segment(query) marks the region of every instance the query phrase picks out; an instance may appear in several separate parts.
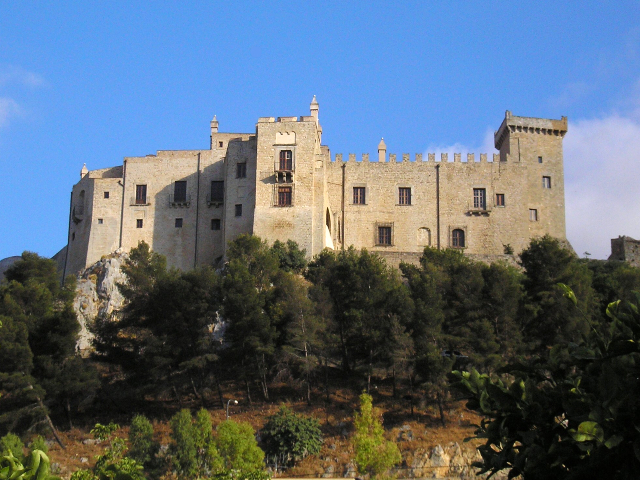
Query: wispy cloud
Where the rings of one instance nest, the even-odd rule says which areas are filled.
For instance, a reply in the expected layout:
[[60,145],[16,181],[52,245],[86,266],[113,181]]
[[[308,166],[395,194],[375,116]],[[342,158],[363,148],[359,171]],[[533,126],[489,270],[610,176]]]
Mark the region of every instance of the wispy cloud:
[[483,140],[480,145],[467,145],[460,143],[456,143],[452,145],[441,145],[433,144],[428,146],[425,150],[424,154],[425,158],[428,153],[436,153],[436,161],[439,161],[441,153],[447,153],[449,161],[453,161],[453,157],[454,153],[462,153],[462,161],[466,161],[466,157],[467,153],[475,153],[475,161],[479,161],[479,153],[487,153],[489,161],[492,159],[492,155],[497,152],[494,147],[494,131],[488,128],[485,133]]
[[612,115],[601,118],[571,122],[564,142],[567,236],[577,253],[581,255],[586,251],[592,254],[592,258],[607,258],[610,253],[610,239],[622,234],[640,238],[640,160],[640,120],[631,116]]
[[0,65],[0,87],[7,85],[14,84],[30,87],[41,87],[46,85],[46,82],[42,76],[36,73],[28,71],[21,67],[13,65]]

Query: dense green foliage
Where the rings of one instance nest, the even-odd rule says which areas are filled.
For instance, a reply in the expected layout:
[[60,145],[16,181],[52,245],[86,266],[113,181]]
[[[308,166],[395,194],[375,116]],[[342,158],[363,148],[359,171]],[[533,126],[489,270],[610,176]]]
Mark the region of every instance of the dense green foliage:
[[323,440],[319,422],[315,419],[296,414],[287,407],[283,405],[276,414],[269,417],[261,432],[262,443],[266,454],[278,458],[278,464],[289,466],[309,455],[314,455],[320,452]]
[[154,458],[159,446],[153,439],[153,427],[150,421],[144,415],[135,415],[132,420],[129,431],[129,444],[130,442],[129,456],[144,466],[149,466]]
[[40,450],[32,450],[28,456],[25,466],[22,460],[9,453],[0,457],[0,480],[59,480],[59,478],[49,474],[50,462],[49,458],[46,453]]
[[[635,302],[623,306],[620,301],[611,303],[607,310],[608,322],[604,327],[596,326],[578,343],[556,344],[549,356],[533,358],[527,362],[507,365],[500,371],[509,375],[505,378],[494,378],[476,371],[455,373],[458,379],[456,386],[472,396],[468,406],[487,417],[476,434],[487,441],[480,449],[483,459],[481,463],[482,471],[496,472],[508,468],[511,476],[522,475],[525,480],[554,478],[563,479],[639,478],[640,474],[640,388],[640,295]],[[576,294],[562,283],[559,287],[571,301],[565,301],[572,309],[577,307]]]
[[360,474],[368,474],[374,477],[384,474],[392,467],[400,463],[402,459],[400,452],[396,443],[385,440],[380,411],[372,406],[372,397],[364,393],[360,397],[360,411],[355,413],[355,433],[353,437],[353,443],[355,451],[355,462]]

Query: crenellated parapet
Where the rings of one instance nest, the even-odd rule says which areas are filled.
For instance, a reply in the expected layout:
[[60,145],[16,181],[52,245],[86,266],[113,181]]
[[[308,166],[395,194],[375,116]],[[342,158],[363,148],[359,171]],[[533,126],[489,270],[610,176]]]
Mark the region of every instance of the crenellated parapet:
[[[459,164],[483,164],[500,161],[500,154],[494,153],[489,158],[487,153],[480,153],[478,157],[473,153],[467,153],[466,158],[460,153],[454,153],[452,158],[446,153],[441,153],[439,160],[436,160],[436,153],[427,153],[426,156],[421,153],[417,153],[412,156],[408,153],[399,154],[389,153],[387,161],[372,161],[370,153],[364,153],[359,156],[353,153],[345,155],[341,153],[336,153],[330,164],[340,165],[343,163],[384,165],[391,164],[433,164],[438,163]],[[491,158],[491,162],[487,159]]]

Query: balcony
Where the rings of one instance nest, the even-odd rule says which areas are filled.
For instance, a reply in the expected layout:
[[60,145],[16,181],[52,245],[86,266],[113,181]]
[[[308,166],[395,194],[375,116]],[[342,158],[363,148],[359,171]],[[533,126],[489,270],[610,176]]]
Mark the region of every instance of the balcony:
[[210,192],[207,196],[206,200],[207,202],[207,206],[212,206],[217,207],[221,206],[224,202],[224,200],[222,196],[212,196]]
[[173,194],[169,194],[169,202],[170,206],[175,207],[189,207],[191,202],[191,195],[189,194],[177,196]]
[[488,216],[491,212],[491,208],[489,208],[485,205],[480,205],[468,203],[467,213],[468,215],[483,216]]
[[276,183],[293,183],[294,179],[294,172],[291,170],[277,170],[275,174],[275,179]]

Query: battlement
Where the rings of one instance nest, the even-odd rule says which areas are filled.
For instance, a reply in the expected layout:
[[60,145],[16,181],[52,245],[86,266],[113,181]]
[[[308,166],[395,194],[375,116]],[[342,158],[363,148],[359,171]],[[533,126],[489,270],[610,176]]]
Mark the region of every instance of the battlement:
[[[428,153],[426,159],[422,153],[415,153],[412,161],[410,153],[403,153],[400,157],[396,154],[389,154],[388,161],[380,162],[376,160],[370,160],[372,156],[368,153],[363,153],[358,160],[357,154],[349,153],[346,157],[341,153],[336,153],[331,163],[339,164],[343,163],[388,164],[407,164],[452,163],[475,164],[481,164],[501,161],[498,153],[493,153],[489,162],[487,153],[480,153],[478,157],[473,153],[468,153],[464,161],[461,153],[454,153],[451,161],[448,153],[441,153],[440,158],[437,162],[435,153]],[[378,159],[378,156],[373,157]]]
[[494,134],[494,142],[496,149],[500,150],[504,141],[509,133],[521,132],[525,133],[543,135],[563,136],[567,133],[568,125],[567,117],[563,116],[560,120],[530,117],[521,117],[512,115],[507,109],[503,122],[499,128]]

